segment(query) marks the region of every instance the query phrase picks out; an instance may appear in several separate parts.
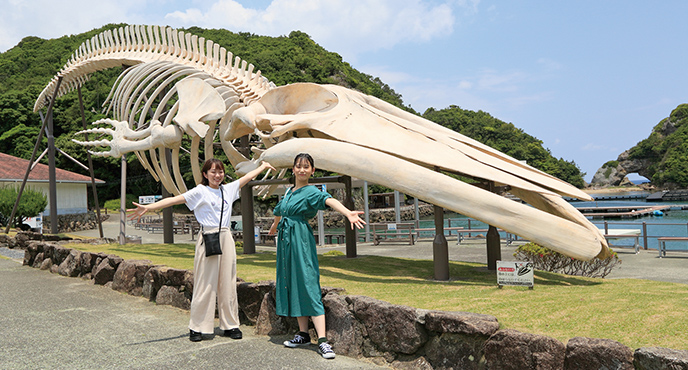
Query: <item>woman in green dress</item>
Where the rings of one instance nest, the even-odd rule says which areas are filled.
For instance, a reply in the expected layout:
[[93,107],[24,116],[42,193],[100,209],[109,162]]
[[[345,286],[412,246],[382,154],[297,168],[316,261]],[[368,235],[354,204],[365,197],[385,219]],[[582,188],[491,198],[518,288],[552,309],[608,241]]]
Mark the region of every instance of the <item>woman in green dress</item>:
[[295,180],[293,187],[288,189],[284,196],[274,209],[275,220],[270,229],[270,235],[278,231],[276,278],[276,314],[282,316],[297,317],[300,332],[295,335],[294,339],[284,342],[285,346],[292,348],[312,344],[308,330],[308,318],[311,317],[318,337],[318,350],[324,358],[334,358],[335,354],[326,338],[325,312],[321,297],[320,277],[316,246],[312,228],[307,221],[316,215],[318,210],[324,210],[328,206],[346,216],[352,227],[362,228],[365,223],[358,215],[364,212],[349,210],[332,196],[307,183],[315,170],[313,158],[306,152],[297,155],[294,161],[293,172]]

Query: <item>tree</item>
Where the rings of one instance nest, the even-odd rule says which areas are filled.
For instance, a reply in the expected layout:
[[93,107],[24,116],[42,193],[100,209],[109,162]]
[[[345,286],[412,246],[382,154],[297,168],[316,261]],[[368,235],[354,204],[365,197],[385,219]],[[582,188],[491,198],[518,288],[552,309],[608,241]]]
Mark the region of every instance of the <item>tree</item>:
[[[18,227],[28,218],[37,216],[44,211],[47,205],[47,199],[46,195],[31,188],[25,188],[23,192],[13,221],[11,226]],[[15,203],[18,196],[18,189],[13,186],[0,187],[0,223],[6,226],[10,222],[10,218]]]

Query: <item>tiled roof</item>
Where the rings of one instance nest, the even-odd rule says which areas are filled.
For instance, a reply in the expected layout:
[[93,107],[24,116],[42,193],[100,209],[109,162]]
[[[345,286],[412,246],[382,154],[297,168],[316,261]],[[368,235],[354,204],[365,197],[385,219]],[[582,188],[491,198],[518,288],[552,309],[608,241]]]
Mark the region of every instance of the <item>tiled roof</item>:
[[[27,160],[2,153],[0,153],[0,181],[22,181],[30,162]],[[69,171],[56,168],[56,182],[82,183],[90,183],[90,177]],[[49,182],[49,166],[44,164],[38,163],[30,173],[28,180],[30,182]],[[105,183],[103,180],[95,179],[96,183]]]

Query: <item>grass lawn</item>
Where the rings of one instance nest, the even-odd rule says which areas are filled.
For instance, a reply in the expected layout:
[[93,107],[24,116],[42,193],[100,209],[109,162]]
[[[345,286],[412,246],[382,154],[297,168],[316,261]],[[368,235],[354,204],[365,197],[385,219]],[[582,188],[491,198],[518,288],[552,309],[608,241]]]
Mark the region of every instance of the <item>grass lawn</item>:
[[[484,264],[450,261],[450,281],[433,281],[433,261],[371,256],[366,256],[349,259],[343,256],[320,256],[321,285],[344,288],[348,294],[369,296],[387,302],[419,308],[447,311],[464,311],[493,315],[499,320],[501,327],[553,337],[565,343],[571,338],[578,336],[616,340],[634,349],[641,347],[664,347],[688,351],[688,285],[635,279],[603,279],[576,277],[539,271],[535,271],[535,288],[515,287],[497,288],[495,273],[487,270]],[[126,259],[147,259],[155,263],[183,269],[193,269],[194,244],[159,244],[99,245],[75,244],[68,247],[95,252],[111,253]],[[238,276],[250,282],[275,279],[275,253],[244,255],[242,249],[237,248]]]

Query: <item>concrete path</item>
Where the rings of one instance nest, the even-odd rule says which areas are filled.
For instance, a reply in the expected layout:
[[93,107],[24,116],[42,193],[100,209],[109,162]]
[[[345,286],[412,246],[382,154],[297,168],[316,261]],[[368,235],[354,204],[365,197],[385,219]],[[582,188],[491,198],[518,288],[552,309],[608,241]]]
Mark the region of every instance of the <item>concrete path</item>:
[[245,337],[241,340],[234,340],[218,335],[197,343],[188,341],[188,312],[169,306],[159,306],[140,297],[133,297],[78,278],[69,278],[21,265],[18,260],[0,258],[0,369],[79,369],[124,368],[166,369],[187,368],[278,369],[290,368],[317,369],[370,369],[379,367],[367,362],[339,355],[333,360],[323,359],[316,351],[316,346],[293,349],[284,347],[281,342],[292,337],[254,336],[252,327],[241,326]]

